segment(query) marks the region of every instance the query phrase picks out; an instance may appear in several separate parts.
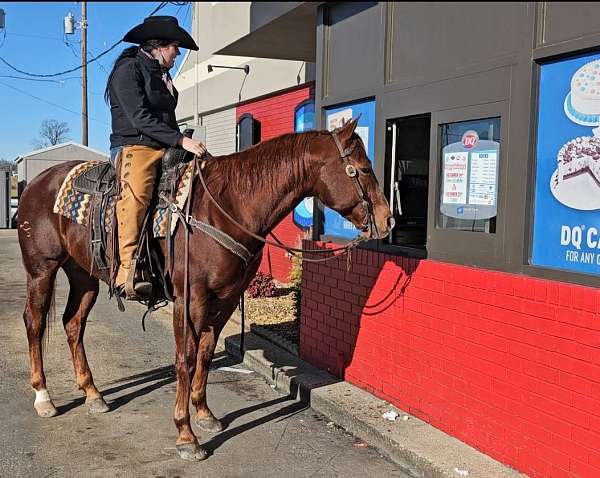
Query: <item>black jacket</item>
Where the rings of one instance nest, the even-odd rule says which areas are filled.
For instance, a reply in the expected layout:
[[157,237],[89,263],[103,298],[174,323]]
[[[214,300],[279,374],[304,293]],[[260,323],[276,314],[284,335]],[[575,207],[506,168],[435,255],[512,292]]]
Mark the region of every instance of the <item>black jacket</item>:
[[111,148],[126,145],[143,145],[155,148],[163,148],[177,145],[182,136],[177,123],[175,113],[175,108],[177,104],[178,93],[173,85],[174,95],[171,94],[162,79],[162,71],[158,61],[150,58],[138,51],[136,57],[122,59],[115,68],[109,87],[112,125],[112,133],[110,137]]

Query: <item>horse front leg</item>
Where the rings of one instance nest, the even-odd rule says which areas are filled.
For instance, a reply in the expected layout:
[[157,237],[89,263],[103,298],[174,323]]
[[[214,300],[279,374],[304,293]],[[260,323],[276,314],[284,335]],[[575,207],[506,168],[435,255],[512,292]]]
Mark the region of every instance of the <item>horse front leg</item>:
[[233,312],[237,304],[237,300],[232,300],[218,306],[214,314],[210,314],[207,318],[207,323],[205,329],[201,331],[196,362],[196,369],[192,384],[192,402],[196,409],[195,424],[204,431],[218,432],[223,430],[222,422],[216,418],[208,406],[206,393],[208,376],[218,338],[224,326]]
[[[181,458],[188,460],[204,460],[208,455],[206,451],[200,447],[197,438],[191,429],[189,408],[191,375],[195,370],[195,361],[197,348],[195,334],[189,324],[184,324],[184,302],[182,297],[176,297],[174,305],[173,322],[176,351],[176,359],[175,363],[176,373],[176,400],[174,414],[174,421],[178,431],[178,437],[176,443],[177,450]],[[190,315],[201,313],[196,307],[190,307]],[[184,325],[186,329],[184,342]]]
[[195,424],[202,430],[212,432],[218,432],[223,430],[223,425],[214,415],[207,404],[206,394],[207,380],[211,363],[213,359],[216,345],[222,326],[209,325],[206,330],[201,332],[196,361],[196,369],[192,383],[192,393],[191,398],[196,410]]

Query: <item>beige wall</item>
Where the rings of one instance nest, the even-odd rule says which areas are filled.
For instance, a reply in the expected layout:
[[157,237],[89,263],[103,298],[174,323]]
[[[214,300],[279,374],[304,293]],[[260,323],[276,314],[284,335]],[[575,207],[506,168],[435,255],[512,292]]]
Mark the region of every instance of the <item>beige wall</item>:
[[206,115],[201,117],[201,124],[206,127],[206,146],[212,155],[222,155],[234,153],[236,149],[236,120],[235,107],[215,113]]
[[19,182],[25,179],[26,175],[26,162],[27,161],[23,160],[17,163],[17,177]]
[[[193,2],[192,34],[199,46],[199,52],[190,51],[174,81],[180,95],[176,112],[178,121],[187,121],[193,119],[195,114],[200,114],[231,105],[313,80],[314,68],[305,66],[305,62],[222,55],[212,55],[215,51],[248,33],[250,29],[250,2]],[[208,73],[207,64],[231,66],[240,66],[249,65],[250,71],[248,76],[241,70],[214,69],[212,73]]]

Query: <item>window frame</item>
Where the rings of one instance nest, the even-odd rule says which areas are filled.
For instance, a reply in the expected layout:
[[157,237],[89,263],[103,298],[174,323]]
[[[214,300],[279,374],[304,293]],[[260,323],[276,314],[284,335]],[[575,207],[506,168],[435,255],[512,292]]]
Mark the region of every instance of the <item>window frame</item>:
[[[443,226],[443,216],[445,216],[441,211],[441,205],[439,200],[436,206],[438,209],[435,218],[435,227],[438,229],[449,229],[467,232],[482,232],[488,234],[496,234],[497,210],[496,211],[496,215],[486,219],[480,219],[480,221],[490,221],[494,218],[494,231],[482,231],[468,230],[465,224],[475,222],[471,219],[454,218],[463,221],[461,226],[456,228]],[[440,145],[441,145],[439,158],[440,164],[440,170],[439,183],[441,188],[443,189],[443,170],[444,168],[443,149],[450,144],[442,145],[443,134],[440,135]],[[482,123],[488,122],[488,124],[492,121],[497,121],[501,133],[501,117],[488,117],[486,118],[481,118],[475,121]],[[468,120],[454,123],[443,123],[444,126],[451,125],[464,125],[467,123],[471,123],[473,122]],[[465,186],[469,191],[470,183],[470,174],[467,174],[469,180]],[[495,138],[487,138],[487,141],[493,141]],[[475,129],[471,127],[467,127],[467,131]],[[497,203],[497,195],[498,191],[496,189],[496,205]],[[497,175],[499,172],[499,164],[498,162]],[[441,196],[442,192],[441,190],[437,193]],[[469,172],[472,164],[468,168]]]
[[[313,131],[317,130],[316,123],[316,102],[314,98],[307,98],[295,106],[294,110],[294,114],[293,118],[294,122],[294,131],[296,134],[296,117],[299,110],[307,105],[312,104],[314,109],[313,114],[314,116],[312,132]],[[312,131],[310,130],[304,130],[307,131]]]
[[531,116],[529,136],[530,142],[530,160],[528,165],[527,200],[527,215],[525,221],[522,264],[519,272],[530,277],[535,277],[546,280],[557,281],[581,285],[589,287],[600,288],[600,275],[583,272],[550,267],[530,263],[533,252],[533,233],[535,218],[535,201],[538,158],[537,155],[540,88],[541,69],[544,64],[555,61],[566,60],[582,55],[594,53],[600,54],[600,49],[597,43],[590,46],[588,37],[568,41],[562,44],[534,48],[533,53],[531,91]]
[[[373,117],[373,131],[369,133],[373,137],[368,141],[374,141],[373,146],[373,157],[368,158],[374,163],[374,171],[379,179],[378,173],[383,166],[380,166],[377,158],[377,146],[378,116],[379,108],[376,94],[340,101],[332,100],[318,103],[315,99],[315,129],[325,131],[327,122],[327,111],[332,109],[351,106],[357,104],[363,104],[370,101],[374,102],[375,106]],[[312,239],[316,241],[331,242],[338,244],[347,244],[355,239],[332,233],[325,233],[325,206],[316,196],[313,212],[313,230]],[[375,250],[380,240],[370,240],[362,243],[359,247],[364,247]]]
[[[502,263],[506,262],[504,251],[505,244],[506,204],[506,188],[508,173],[508,162],[507,153],[509,149],[508,137],[509,121],[509,101],[501,101],[492,103],[433,112],[431,118],[431,140],[429,182],[429,199],[427,229],[427,246],[428,257],[435,260],[449,261],[460,264],[474,264],[496,268]],[[436,227],[441,192],[440,188],[441,184],[442,164],[441,158],[442,148],[441,125],[445,124],[484,119],[496,117],[500,119],[500,149],[498,175],[496,232],[492,234],[483,232],[460,231]]]
[[[260,123],[252,113],[246,112],[241,115],[237,118],[236,125],[236,152],[240,152],[240,138],[241,130],[240,126],[242,121],[248,118],[251,120],[252,128],[252,143],[249,147],[254,145],[260,142],[262,134]],[[258,135],[258,139],[254,136]]]

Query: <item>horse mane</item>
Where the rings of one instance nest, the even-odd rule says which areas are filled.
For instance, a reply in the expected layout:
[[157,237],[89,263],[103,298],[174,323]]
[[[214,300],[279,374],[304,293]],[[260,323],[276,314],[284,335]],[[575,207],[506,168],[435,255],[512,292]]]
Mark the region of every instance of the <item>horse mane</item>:
[[207,184],[214,195],[219,195],[227,190],[234,189],[242,197],[250,195],[259,190],[275,194],[279,192],[292,190],[307,179],[308,172],[307,168],[309,157],[309,145],[312,139],[325,133],[318,131],[310,131],[301,133],[289,133],[260,143],[240,152],[216,157],[208,162],[205,168],[207,180]]

